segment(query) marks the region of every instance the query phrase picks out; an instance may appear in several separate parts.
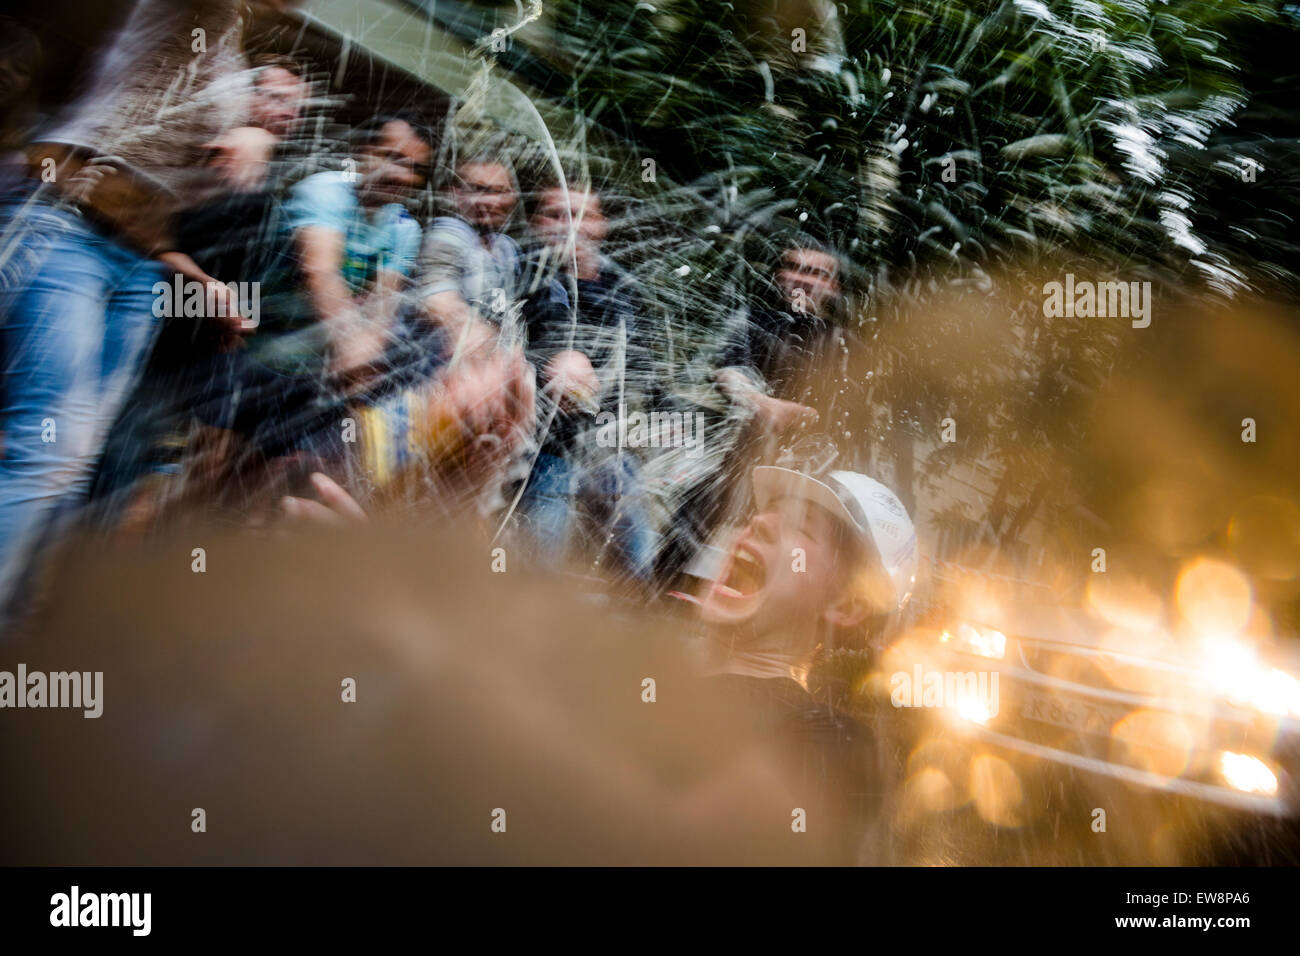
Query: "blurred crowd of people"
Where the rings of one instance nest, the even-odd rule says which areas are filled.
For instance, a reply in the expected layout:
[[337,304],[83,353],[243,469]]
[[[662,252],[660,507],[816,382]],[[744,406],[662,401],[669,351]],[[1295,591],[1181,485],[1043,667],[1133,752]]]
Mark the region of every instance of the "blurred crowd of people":
[[[715,440],[727,448],[679,479],[694,490],[675,499],[670,514],[655,513],[641,465],[662,446],[680,446],[682,415],[635,277],[605,249],[610,223],[603,187],[560,163],[524,184],[510,140],[492,129],[438,130],[418,110],[379,115],[349,126],[348,154],[291,162],[322,94],[305,64],[287,56],[244,54],[241,4],[139,2],[97,55],[79,95],[41,123],[9,134],[0,236],[4,319],[0,483],[0,596],[18,601],[44,549],[74,522],[118,534],[146,534],[199,515],[258,525],[290,514],[318,514],[322,479],[364,513],[394,507],[478,510],[550,566],[585,548],[614,576],[652,593],[673,585],[735,501],[733,475],[774,450],[772,439],[815,424],[818,413],[797,393],[829,348],[844,348],[842,264],[835,251],[808,235],[791,233],[770,277],[771,301],[760,298],[702,356],[729,420],[743,424]],[[40,41],[14,22],[3,55],[9,102],[18,103],[38,73]],[[628,442],[627,418],[655,414],[648,432]],[[618,422],[614,447],[598,439],[597,422]],[[426,190],[435,196],[433,215],[422,215]]]

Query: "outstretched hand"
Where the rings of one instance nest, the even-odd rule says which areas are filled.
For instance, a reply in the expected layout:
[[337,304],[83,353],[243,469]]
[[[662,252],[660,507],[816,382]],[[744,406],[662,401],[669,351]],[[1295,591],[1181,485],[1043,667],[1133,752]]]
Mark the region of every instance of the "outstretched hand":
[[589,408],[593,406],[600,389],[599,379],[587,355],[577,350],[566,350],[555,354],[546,365],[544,376],[546,380],[545,392],[566,408]]
[[535,411],[535,386],[533,370],[519,351],[496,351],[472,357],[448,371],[431,396],[429,405],[430,443],[435,455],[456,462],[471,475],[485,478],[518,450],[533,427]]
[[311,524],[336,527],[362,524],[368,521],[367,514],[351,495],[322,472],[313,472],[310,477],[310,483],[319,500],[290,496],[283,497],[280,502],[280,509],[286,521],[295,524]]
[[798,403],[762,395],[754,401],[759,422],[769,433],[780,434],[794,427],[808,427],[816,424],[819,419],[819,414],[815,409]]

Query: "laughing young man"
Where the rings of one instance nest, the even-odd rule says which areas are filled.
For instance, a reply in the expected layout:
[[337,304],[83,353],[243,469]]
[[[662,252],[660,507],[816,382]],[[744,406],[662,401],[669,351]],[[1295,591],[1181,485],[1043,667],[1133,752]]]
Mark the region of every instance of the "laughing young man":
[[785,754],[788,786],[807,814],[807,834],[823,842],[828,860],[857,863],[863,830],[880,810],[878,796],[886,791],[889,755],[879,738],[806,690],[803,682],[820,651],[845,645],[870,626],[888,624],[909,601],[917,569],[916,537],[906,509],[888,488],[863,474],[839,470],[819,479],[781,467],[758,467],[752,472],[756,513],[736,538],[718,577],[698,599],[698,620],[705,626],[699,649],[701,669],[717,693],[733,699],[749,714],[756,739],[776,744]]

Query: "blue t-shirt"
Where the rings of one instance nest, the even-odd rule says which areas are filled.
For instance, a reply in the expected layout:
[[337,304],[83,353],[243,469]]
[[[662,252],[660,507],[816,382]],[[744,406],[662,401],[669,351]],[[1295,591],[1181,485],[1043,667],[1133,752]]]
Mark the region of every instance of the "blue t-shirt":
[[345,173],[329,171],[310,176],[294,187],[285,211],[291,230],[309,227],[322,227],[341,233],[345,238],[342,274],[352,293],[359,293],[370,287],[379,271],[395,271],[406,277],[411,274],[420,245],[421,231],[413,217],[399,204],[388,204],[377,210],[372,217],[366,214]]
[[[421,227],[400,203],[384,205],[370,214],[363,208],[346,174],[329,170],[309,177],[294,186],[284,211],[287,228],[293,233],[307,227],[328,228],[344,237],[344,249],[340,272],[351,294],[357,295],[372,287],[379,273],[387,270],[409,277],[421,244]],[[249,342],[250,356],[276,371],[298,374],[317,373],[322,368],[329,334],[319,320],[305,287],[300,281],[296,290]]]

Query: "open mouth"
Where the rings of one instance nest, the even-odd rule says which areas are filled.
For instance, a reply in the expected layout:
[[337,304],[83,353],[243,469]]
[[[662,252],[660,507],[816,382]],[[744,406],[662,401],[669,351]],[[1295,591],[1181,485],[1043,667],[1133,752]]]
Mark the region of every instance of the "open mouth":
[[757,593],[763,588],[766,580],[766,571],[764,563],[759,556],[742,545],[734,551],[725,574],[715,586],[715,590],[728,597],[745,598]]

